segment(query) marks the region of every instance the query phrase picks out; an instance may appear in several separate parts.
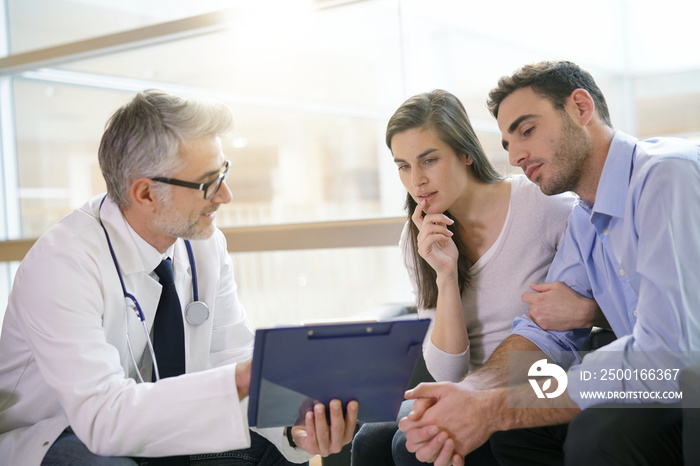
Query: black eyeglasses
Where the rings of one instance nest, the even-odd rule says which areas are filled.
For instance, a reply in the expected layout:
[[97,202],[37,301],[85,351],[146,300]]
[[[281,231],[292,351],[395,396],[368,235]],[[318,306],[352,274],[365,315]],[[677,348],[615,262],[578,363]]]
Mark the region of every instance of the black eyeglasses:
[[224,164],[222,173],[216,178],[208,182],[201,184],[162,177],[157,177],[149,178],[153,181],[204,191],[204,200],[210,200],[216,195],[228,175],[230,167],[230,163],[227,159]]

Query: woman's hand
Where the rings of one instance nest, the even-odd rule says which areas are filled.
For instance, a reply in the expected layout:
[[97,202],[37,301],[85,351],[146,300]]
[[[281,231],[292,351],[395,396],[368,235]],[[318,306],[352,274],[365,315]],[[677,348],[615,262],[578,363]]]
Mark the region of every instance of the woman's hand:
[[438,276],[448,274],[452,274],[457,275],[458,250],[452,238],[453,234],[447,227],[453,224],[453,220],[443,214],[427,214],[423,217],[423,210],[426,206],[426,201],[422,200],[418,204],[412,216],[412,220],[419,230],[417,241],[419,255],[435,270]]

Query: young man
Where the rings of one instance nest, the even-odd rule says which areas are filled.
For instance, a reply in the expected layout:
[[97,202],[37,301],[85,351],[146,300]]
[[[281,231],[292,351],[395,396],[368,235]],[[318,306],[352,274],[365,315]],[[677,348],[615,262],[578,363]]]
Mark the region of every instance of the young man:
[[225,181],[230,167],[223,154],[219,136],[231,126],[231,114],[223,104],[179,98],[157,91],[144,91],[116,112],[109,121],[99,149],[99,160],[109,193],[97,196],[58,223],[39,239],[18,268],[0,339],[0,464],[14,465],[65,464],[189,464],[206,465],[205,459],[232,465],[276,465],[306,462],[312,455],[336,452],[352,439],[357,413],[357,403],[350,403],[346,420],[336,399],[330,405],[330,427],[322,403],[307,414],[305,427],[249,430],[246,413],[253,335],[238,297],[230,259],[223,234],[213,225],[218,207],[232,199]]
[[[461,457],[490,438],[496,455],[502,464],[558,464],[643,464],[674,464],[682,461],[681,436],[681,411],[673,398],[645,404],[650,388],[678,389],[678,372],[697,363],[700,349],[700,290],[695,285],[700,279],[696,264],[700,259],[700,209],[700,148],[687,140],[667,138],[641,141],[612,128],[604,97],[590,75],[571,62],[543,62],[520,69],[512,76],[502,78],[490,94],[489,107],[497,120],[511,164],[518,167],[548,195],[572,190],[581,198],[569,219],[566,236],[553,262],[545,284],[533,284],[534,293],[526,293],[522,298],[530,305],[529,316],[515,320],[511,334],[482,368],[459,384],[421,385],[407,395],[417,399],[412,413],[399,424],[407,434],[407,447],[425,461],[434,461],[436,465],[463,463]],[[568,369],[568,390],[539,404],[532,385],[509,386],[508,352],[541,352],[531,360],[547,358]],[[575,315],[558,300],[562,286],[561,281],[585,297],[595,298],[618,340],[580,360],[578,354],[592,326],[605,319],[597,314]],[[609,403],[618,399],[588,400],[583,395],[589,383],[610,393],[638,395],[606,409],[588,409],[596,404]],[[659,370],[670,377],[655,381],[626,378],[636,370]],[[525,430],[537,426],[558,426]]]

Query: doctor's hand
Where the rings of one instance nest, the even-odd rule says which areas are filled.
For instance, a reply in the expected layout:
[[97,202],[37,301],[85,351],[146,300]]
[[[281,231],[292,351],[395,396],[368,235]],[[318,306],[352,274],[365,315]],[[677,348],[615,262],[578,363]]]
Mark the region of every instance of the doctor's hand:
[[241,362],[236,365],[235,372],[235,376],[239,400],[241,400],[246,397],[249,393],[249,389],[251,374],[252,359],[248,359],[247,361]]
[[579,328],[588,328],[594,326],[609,328],[609,324],[595,300],[581,296],[564,283],[560,281],[547,283],[531,283],[530,287],[535,292],[527,292],[522,295],[522,300],[529,305],[528,316],[539,326],[545,330],[564,331]]
[[292,436],[297,446],[309,453],[315,455],[327,456],[334,453],[338,453],[342,448],[352,440],[355,430],[358,412],[358,403],[354,400],[347,404],[345,419],[343,415],[342,405],[339,400],[331,400],[330,405],[330,427],[327,421],[325,404],[316,403],[313,410],[306,413],[304,426],[292,426]]

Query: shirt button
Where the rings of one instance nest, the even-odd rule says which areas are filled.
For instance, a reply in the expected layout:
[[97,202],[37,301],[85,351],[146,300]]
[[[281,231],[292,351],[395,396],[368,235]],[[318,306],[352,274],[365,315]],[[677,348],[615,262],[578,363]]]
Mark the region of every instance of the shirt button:
[[619,270],[619,274],[622,276],[626,275],[625,274],[624,270],[622,268],[620,269]]
[[637,310],[634,310],[633,315],[636,317],[638,317],[638,313]]
[[605,235],[609,235],[609,230],[608,228],[604,228],[603,230],[603,234]]

